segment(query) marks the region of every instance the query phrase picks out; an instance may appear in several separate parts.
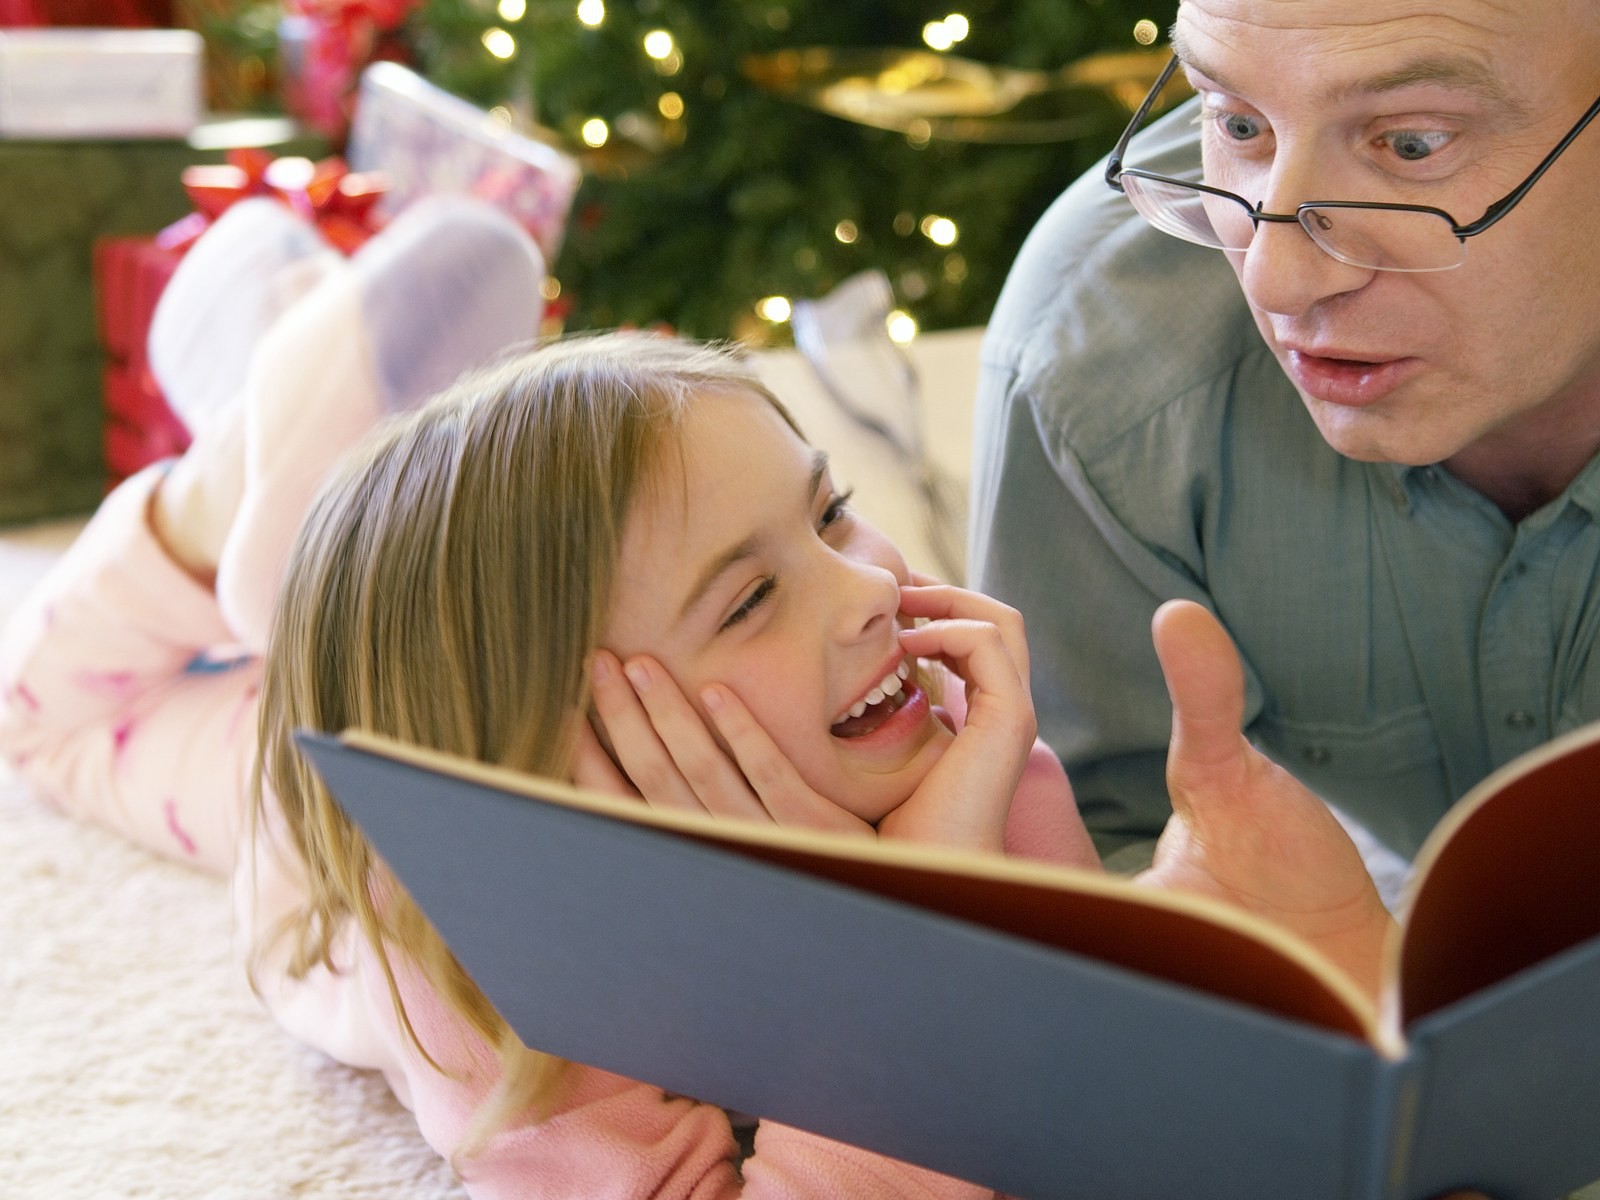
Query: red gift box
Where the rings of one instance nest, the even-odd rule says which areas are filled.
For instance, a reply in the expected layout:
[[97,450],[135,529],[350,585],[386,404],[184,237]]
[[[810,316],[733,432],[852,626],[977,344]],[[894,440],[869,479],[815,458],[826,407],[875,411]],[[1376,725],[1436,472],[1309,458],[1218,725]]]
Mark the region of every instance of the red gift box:
[[182,251],[161,246],[152,238],[117,237],[100,239],[94,247],[94,276],[98,331],[107,356],[102,383],[106,414],[103,447],[112,485],[154,461],[181,453],[189,443],[188,431],[168,406],[148,366],[146,345],[149,327],[158,299],[181,259]]
[[248,196],[273,196],[313,222],[330,245],[349,255],[374,232],[379,219],[373,209],[383,187],[375,175],[349,172],[339,159],[274,158],[262,150],[234,150],[225,164],[190,166],[181,177],[196,211],[151,237],[103,238],[95,246],[94,273],[98,331],[107,356],[103,377],[106,417],[103,446],[112,485],[151,463],[183,452],[191,439],[185,426],[169,407],[148,365],[147,336],[157,303],[188,247],[232,204]]

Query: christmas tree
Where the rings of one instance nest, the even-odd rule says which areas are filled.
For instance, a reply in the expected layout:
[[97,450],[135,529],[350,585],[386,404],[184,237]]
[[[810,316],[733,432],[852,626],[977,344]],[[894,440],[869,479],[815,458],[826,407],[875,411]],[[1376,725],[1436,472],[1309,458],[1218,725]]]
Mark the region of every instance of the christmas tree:
[[[857,271],[878,267],[890,277],[898,303],[925,329],[984,323],[1023,237],[1051,200],[1110,145],[1163,58],[1139,44],[1157,40],[1172,18],[1177,0],[969,0],[952,12],[953,0],[872,0],[423,0],[408,22],[419,71],[454,93],[544,127],[580,151],[586,173],[556,272],[568,329],[663,322],[695,336],[780,337],[788,298],[820,296]],[[952,77],[928,82],[943,55]],[[858,120],[824,110],[854,105]]]

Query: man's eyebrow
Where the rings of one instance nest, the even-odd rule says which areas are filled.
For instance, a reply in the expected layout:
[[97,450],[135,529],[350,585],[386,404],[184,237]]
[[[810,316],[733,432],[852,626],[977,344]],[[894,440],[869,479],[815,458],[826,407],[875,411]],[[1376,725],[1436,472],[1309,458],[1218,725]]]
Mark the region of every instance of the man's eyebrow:
[[[1327,101],[1338,102],[1364,95],[1379,95],[1418,85],[1434,85],[1465,93],[1509,111],[1514,115],[1523,113],[1523,106],[1486,65],[1477,60],[1459,55],[1422,56],[1378,75],[1344,84],[1328,93]],[[1171,47],[1181,63],[1214,82],[1225,91],[1239,93],[1223,73],[1207,66],[1184,37],[1180,28],[1174,27],[1171,34]]]
[[[717,555],[698,576],[678,614],[677,620],[681,622],[700,602],[719,577],[738,562],[753,555],[757,549],[755,539],[746,538]],[[827,452],[819,450],[814,453],[802,505],[809,510],[829,463]]]

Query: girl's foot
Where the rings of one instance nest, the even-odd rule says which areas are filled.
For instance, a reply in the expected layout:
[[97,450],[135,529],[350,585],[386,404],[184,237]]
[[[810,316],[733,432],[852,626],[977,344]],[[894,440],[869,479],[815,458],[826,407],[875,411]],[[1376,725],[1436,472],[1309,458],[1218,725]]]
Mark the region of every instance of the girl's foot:
[[215,411],[239,398],[253,351],[270,326],[338,257],[311,225],[277,201],[257,196],[234,204],[207,230],[183,258],[155,308],[147,345],[150,367],[169,405],[194,435]]
[[243,643],[257,651],[265,647],[275,595],[294,538],[316,492],[336,462],[384,416],[414,407],[465,372],[536,336],[542,309],[539,287],[545,264],[527,232],[495,207],[466,197],[436,197],[413,204],[347,262],[340,262],[269,330],[253,359],[244,390],[246,409],[244,494],[218,568],[217,593],[225,616]]

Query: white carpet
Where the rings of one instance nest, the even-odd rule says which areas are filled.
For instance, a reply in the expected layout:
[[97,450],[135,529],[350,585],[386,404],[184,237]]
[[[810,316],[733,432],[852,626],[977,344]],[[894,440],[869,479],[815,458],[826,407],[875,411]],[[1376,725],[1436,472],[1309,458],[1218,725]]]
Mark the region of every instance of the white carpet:
[[[0,767],[0,1194],[11,1200],[222,1200],[294,1197],[309,1200],[463,1200],[464,1191],[378,1076],[343,1067],[294,1042],[260,1009],[233,963],[227,891],[222,881],[154,856],[45,808]],[[76,525],[54,524],[0,534],[0,622],[70,536]]]

